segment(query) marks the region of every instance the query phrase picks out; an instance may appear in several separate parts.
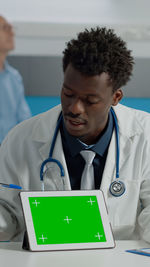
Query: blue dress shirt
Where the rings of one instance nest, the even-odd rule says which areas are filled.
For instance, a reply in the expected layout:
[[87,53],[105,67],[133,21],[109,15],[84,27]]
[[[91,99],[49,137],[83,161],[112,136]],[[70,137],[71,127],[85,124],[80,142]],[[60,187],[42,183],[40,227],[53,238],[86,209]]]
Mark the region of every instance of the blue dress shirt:
[[110,111],[108,122],[104,130],[101,134],[97,143],[91,146],[88,146],[80,141],[79,139],[72,136],[66,130],[64,122],[63,121],[60,127],[60,128],[62,139],[62,143],[65,156],[69,175],[71,184],[71,188],[74,190],[78,190],[80,189],[80,185],[82,174],[84,167],[85,163],[84,160],[80,154],[80,151],[87,149],[96,152],[96,155],[93,161],[94,170],[95,184],[95,189],[99,189],[100,187],[102,177],[105,164],[109,145],[111,138],[114,126],[113,118],[111,113]]
[[4,70],[0,72],[0,145],[10,129],[20,122],[31,117],[30,109],[29,108],[25,100],[24,95],[24,89],[22,81],[22,78],[18,71],[9,65],[8,62],[5,62]]

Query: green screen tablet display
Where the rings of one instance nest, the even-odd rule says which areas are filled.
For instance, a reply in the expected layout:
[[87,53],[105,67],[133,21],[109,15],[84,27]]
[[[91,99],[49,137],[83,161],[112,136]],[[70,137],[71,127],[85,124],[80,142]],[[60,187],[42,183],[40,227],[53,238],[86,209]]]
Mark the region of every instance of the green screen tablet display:
[[96,196],[63,196],[59,197],[29,197],[29,202],[35,233],[37,245],[58,244],[84,243],[101,242],[106,242],[106,239],[102,222],[98,204]]

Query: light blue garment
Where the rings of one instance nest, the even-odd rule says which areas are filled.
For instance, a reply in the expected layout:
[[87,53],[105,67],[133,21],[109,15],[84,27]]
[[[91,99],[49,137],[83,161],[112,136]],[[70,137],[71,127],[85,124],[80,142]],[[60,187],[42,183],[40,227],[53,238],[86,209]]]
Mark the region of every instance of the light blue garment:
[[12,128],[17,124],[22,121],[31,117],[31,113],[24,96],[24,88],[21,75],[20,75],[18,71],[9,65],[8,62],[5,62],[5,66],[3,71],[0,72],[0,142],[1,144],[3,140],[11,128]]

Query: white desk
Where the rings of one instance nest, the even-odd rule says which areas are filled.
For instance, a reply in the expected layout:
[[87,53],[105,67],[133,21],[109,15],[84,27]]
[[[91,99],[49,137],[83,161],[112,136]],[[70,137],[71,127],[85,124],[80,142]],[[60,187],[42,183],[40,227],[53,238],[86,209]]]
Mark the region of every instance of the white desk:
[[12,266],[29,267],[74,267],[125,267],[123,266],[130,267],[150,267],[150,257],[139,255],[137,255],[125,252],[126,249],[129,249],[143,247],[149,247],[150,245],[142,241],[117,241],[115,249],[91,250],[70,251],[52,252],[31,252],[22,250],[21,243],[0,243],[0,267],[10,267]]

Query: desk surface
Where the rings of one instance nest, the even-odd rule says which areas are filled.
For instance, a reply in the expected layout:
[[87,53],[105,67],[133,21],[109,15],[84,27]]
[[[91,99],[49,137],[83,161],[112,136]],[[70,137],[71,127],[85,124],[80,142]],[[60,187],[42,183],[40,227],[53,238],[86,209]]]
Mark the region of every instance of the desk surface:
[[83,267],[83,266],[90,267],[109,267],[107,266],[116,267],[124,267],[124,266],[128,267],[132,266],[133,267],[150,267],[150,257],[139,255],[137,255],[125,252],[126,249],[138,248],[143,247],[150,247],[150,245],[142,241],[117,241],[114,249],[85,250],[75,251],[46,252],[33,252],[25,251],[21,249],[22,243],[0,243],[0,267],[20,266],[23,267],[42,267],[40,266],[47,267],[51,266],[54,267],[78,267],[76,266]]

